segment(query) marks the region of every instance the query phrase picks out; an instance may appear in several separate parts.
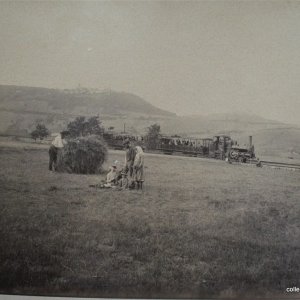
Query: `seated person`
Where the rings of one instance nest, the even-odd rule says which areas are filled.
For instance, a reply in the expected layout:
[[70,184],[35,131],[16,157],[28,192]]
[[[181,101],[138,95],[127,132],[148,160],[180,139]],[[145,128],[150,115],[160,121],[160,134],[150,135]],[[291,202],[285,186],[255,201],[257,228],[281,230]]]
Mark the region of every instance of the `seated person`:
[[123,189],[127,189],[129,184],[128,179],[127,172],[122,171],[120,174],[121,176],[120,180],[118,182],[119,187]]
[[106,177],[106,183],[108,183],[112,184],[116,183],[116,179],[118,175],[117,170],[117,169],[116,165],[114,165],[110,167],[110,170]]
[[102,183],[101,187],[105,187],[108,188],[113,186],[117,184],[119,175],[117,171],[117,167],[114,163],[109,169],[109,171],[106,177],[106,181],[103,180]]

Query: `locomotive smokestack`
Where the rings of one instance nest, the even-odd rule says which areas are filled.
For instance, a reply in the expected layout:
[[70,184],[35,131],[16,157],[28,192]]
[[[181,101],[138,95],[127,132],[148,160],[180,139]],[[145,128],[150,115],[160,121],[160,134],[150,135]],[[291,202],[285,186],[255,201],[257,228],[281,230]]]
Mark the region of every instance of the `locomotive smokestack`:
[[253,147],[252,146],[252,136],[249,136],[249,148]]

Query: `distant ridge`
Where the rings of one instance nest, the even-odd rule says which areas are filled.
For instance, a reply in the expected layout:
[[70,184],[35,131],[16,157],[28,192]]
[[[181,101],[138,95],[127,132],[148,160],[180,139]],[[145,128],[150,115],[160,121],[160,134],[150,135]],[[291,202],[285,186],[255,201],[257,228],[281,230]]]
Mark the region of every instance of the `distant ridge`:
[[62,113],[70,115],[89,115],[94,114],[125,115],[131,113],[145,115],[168,116],[175,116],[175,114],[158,108],[154,106],[138,96],[130,93],[122,92],[117,92],[109,90],[102,90],[83,88],[61,90],[36,87],[12,86],[0,85],[0,110],[3,109],[22,112],[27,111],[33,112],[56,113]]

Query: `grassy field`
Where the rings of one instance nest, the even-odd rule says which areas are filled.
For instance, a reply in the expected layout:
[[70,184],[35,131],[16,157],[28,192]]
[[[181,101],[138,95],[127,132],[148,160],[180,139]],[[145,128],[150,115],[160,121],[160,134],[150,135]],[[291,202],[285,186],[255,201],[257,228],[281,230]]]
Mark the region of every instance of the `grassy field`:
[[[292,297],[284,291],[287,287],[300,286],[300,203],[300,172],[238,165],[230,165],[220,161],[157,155],[146,155],[146,179],[143,191],[122,191],[97,189],[89,186],[100,182],[104,175],[76,175],[52,173],[47,170],[48,159],[46,146],[24,147],[2,145],[0,149],[1,166],[0,173],[1,189],[0,212],[0,293],[10,293],[110,297],[156,297],[167,298],[232,297]],[[123,152],[111,152],[108,161],[123,160]]]

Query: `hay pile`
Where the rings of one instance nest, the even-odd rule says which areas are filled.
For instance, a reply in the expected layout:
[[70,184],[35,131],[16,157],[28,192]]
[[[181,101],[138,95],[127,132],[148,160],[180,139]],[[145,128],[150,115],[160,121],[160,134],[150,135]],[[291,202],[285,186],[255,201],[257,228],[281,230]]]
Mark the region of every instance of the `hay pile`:
[[77,138],[73,139],[69,139],[64,147],[59,154],[58,159],[57,172],[64,172],[82,174],[92,174],[101,173],[103,164],[107,157],[107,148],[105,143],[101,137],[92,135],[90,136]]

